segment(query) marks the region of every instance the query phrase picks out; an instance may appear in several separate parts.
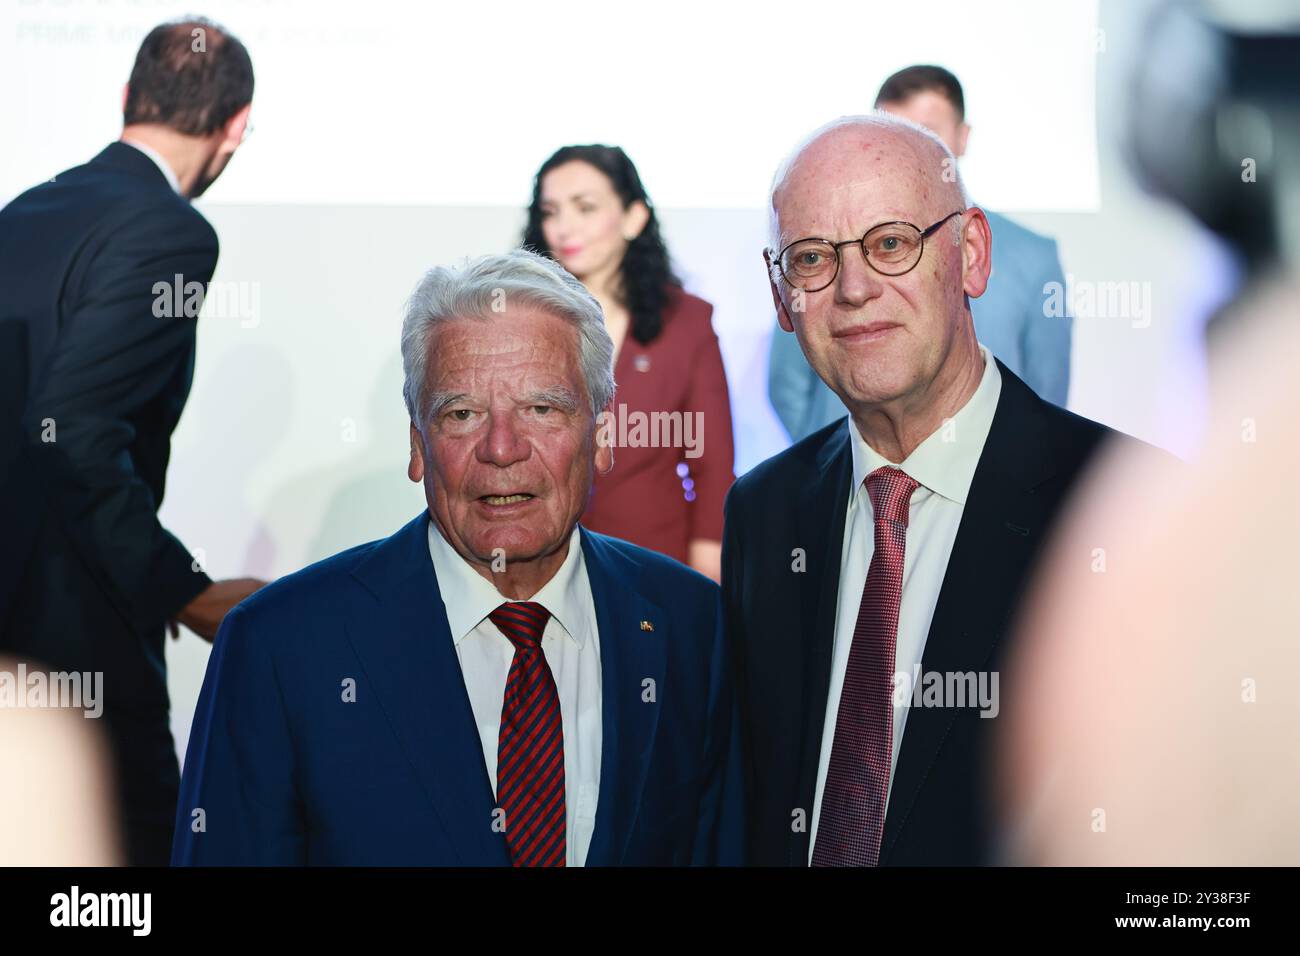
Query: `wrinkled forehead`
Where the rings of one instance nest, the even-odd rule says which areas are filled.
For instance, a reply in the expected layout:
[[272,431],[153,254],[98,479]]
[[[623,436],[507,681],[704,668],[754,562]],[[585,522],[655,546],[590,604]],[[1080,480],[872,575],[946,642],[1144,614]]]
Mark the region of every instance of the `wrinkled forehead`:
[[580,382],[579,343],[576,328],[563,318],[539,310],[506,308],[501,313],[448,319],[440,323],[429,340],[430,378],[441,379],[462,377],[482,378],[484,373],[496,371],[515,381],[547,379],[558,382]]
[[891,219],[905,219],[921,226],[961,206],[960,193],[944,161],[947,156],[930,144],[894,134],[839,131],[841,135],[831,135],[810,143],[794,158],[772,195],[778,247],[808,235],[839,239],[855,237],[874,224]]

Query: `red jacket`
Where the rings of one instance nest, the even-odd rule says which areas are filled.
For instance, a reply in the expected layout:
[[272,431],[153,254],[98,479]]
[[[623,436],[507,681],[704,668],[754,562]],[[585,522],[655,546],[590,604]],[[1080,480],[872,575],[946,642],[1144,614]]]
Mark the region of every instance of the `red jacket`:
[[615,365],[616,390],[611,434],[614,439],[614,467],[608,475],[597,475],[590,503],[581,520],[588,529],[624,539],[687,563],[689,542],[695,539],[722,540],[724,498],[733,480],[733,438],[728,389],[718,341],[711,324],[712,305],[681,290],[670,297],[660,335],[646,346],[626,335]]

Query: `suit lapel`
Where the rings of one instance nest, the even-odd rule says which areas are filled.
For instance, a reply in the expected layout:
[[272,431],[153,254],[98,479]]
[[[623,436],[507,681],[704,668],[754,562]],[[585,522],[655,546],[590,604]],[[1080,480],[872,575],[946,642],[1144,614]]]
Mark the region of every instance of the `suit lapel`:
[[[601,764],[597,813],[586,863],[590,866],[621,865],[637,815],[654,745],[664,688],[669,620],[661,608],[637,590],[640,567],[618,551],[604,537],[581,529],[584,560],[595,606],[600,646],[602,691]],[[648,701],[647,681],[653,681],[654,702]],[[642,630],[641,621],[649,622],[653,630]]]
[[503,835],[492,828],[495,801],[483,758],[480,740],[427,545],[428,516],[423,514],[376,548],[352,573],[377,599],[347,624],[349,638],[395,734],[414,769],[460,862],[467,865],[510,865]]
[[[815,477],[801,491],[801,499],[795,513],[801,517],[797,540],[807,542],[808,572],[799,576],[801,584],[801,620],[808,629],[801,637],[802,685],[803,703],[801,714],[798,796],[811,824],[833,655],[835,623],[849,488],[852,478],[852,460],[848,433],[849,421],[846,417],[817,456]],[[789,864],[806,867],[809,853],[809,826],[791,834]]]
[[[921,665],[922,674],[979,671],[986,667],[995,650],[1030,559],[1044,531],[1048,516],[1033,489],[1053,473],[1050,439],[1036,410],[1039,400],[999,361],[1002,385],[996,412],[971,485],[928,634]],[[954,707],[913,707],[909,712],[897,763],[882,839],[881,863],[885,863],[957,713]]]

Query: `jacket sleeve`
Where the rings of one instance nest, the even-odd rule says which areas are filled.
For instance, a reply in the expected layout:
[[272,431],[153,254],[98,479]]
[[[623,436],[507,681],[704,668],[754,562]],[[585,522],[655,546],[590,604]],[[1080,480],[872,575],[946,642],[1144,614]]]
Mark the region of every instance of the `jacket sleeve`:
[[[196,318],[170,295],[176,284],[201,283],[205,290],[217,263],[216,234],[201,216],[147,209],[112,235],[88,266],[80,288],[70,293],[64,306],[59,337],[49,368],[39,377],[25,426],[33,455],[50,484],[53,503],[88,564],[96,569],[129,619],[143,630],[158,627],[173,617],[211,582],[182,544],[159,523],[154,491],[139,473],[134,453],[138,415],[161,402],[186,399],[195,351]],[[170,317],[156,314],[179,304],[181,313]]]
[[1026,306],[1027,312],[1022,329],[1022,353],[1024,357],[1024,381],[1041,397],[1061,407],[1065,407],[1068,399],[1072,337],[1072,318],[1068,313],[1063,316],[1046,315],[1043,307],[1046,284],[1054,282],[1064,289],[1065,282],[1056,243],[1050,239],[1037,244],[1031,273],[1033,277]]
[[696,496],[689,511],[690,519],[689,540],[720,541],[722,536],[724,499],[734,479],[734,440],[728,384],[718,341],[710,323],[711,305],[699,320],[703,330],[693,358],[686,408],[687,413],[698,412],[703,423],[701,432],[696,436],[699,446],[700,457],[686,459]]
[[179,795],[171,865],[306,865],[305,818],[295,784],[293,755],[287,711],[271,650],[272,642],[254,632],[253,615],[240,606],[226,615],[214,643],[194,717]]

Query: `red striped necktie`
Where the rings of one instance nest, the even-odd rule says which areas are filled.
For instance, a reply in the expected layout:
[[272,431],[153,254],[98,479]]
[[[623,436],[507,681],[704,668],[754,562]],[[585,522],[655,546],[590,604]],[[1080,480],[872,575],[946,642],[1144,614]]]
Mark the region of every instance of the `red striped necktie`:
[[566,806],[562,716],[558,691],[540,644],[550,613],[546,608],[534,602],[504,603],[488,617],[513,644],[515,651],[507,679],[500,725],[497,770],[497,806],[504,811],[506,843],[514,866],[564,866],[566,862]]
[[813,866],[875,866],[879,862],[892,758],[893,726],[893,682],[910,498],[920,484],[897,468],[882,467],[868,475],[865,481],[875,514],[874,546],[854,631],[840,700],[812,861]]

